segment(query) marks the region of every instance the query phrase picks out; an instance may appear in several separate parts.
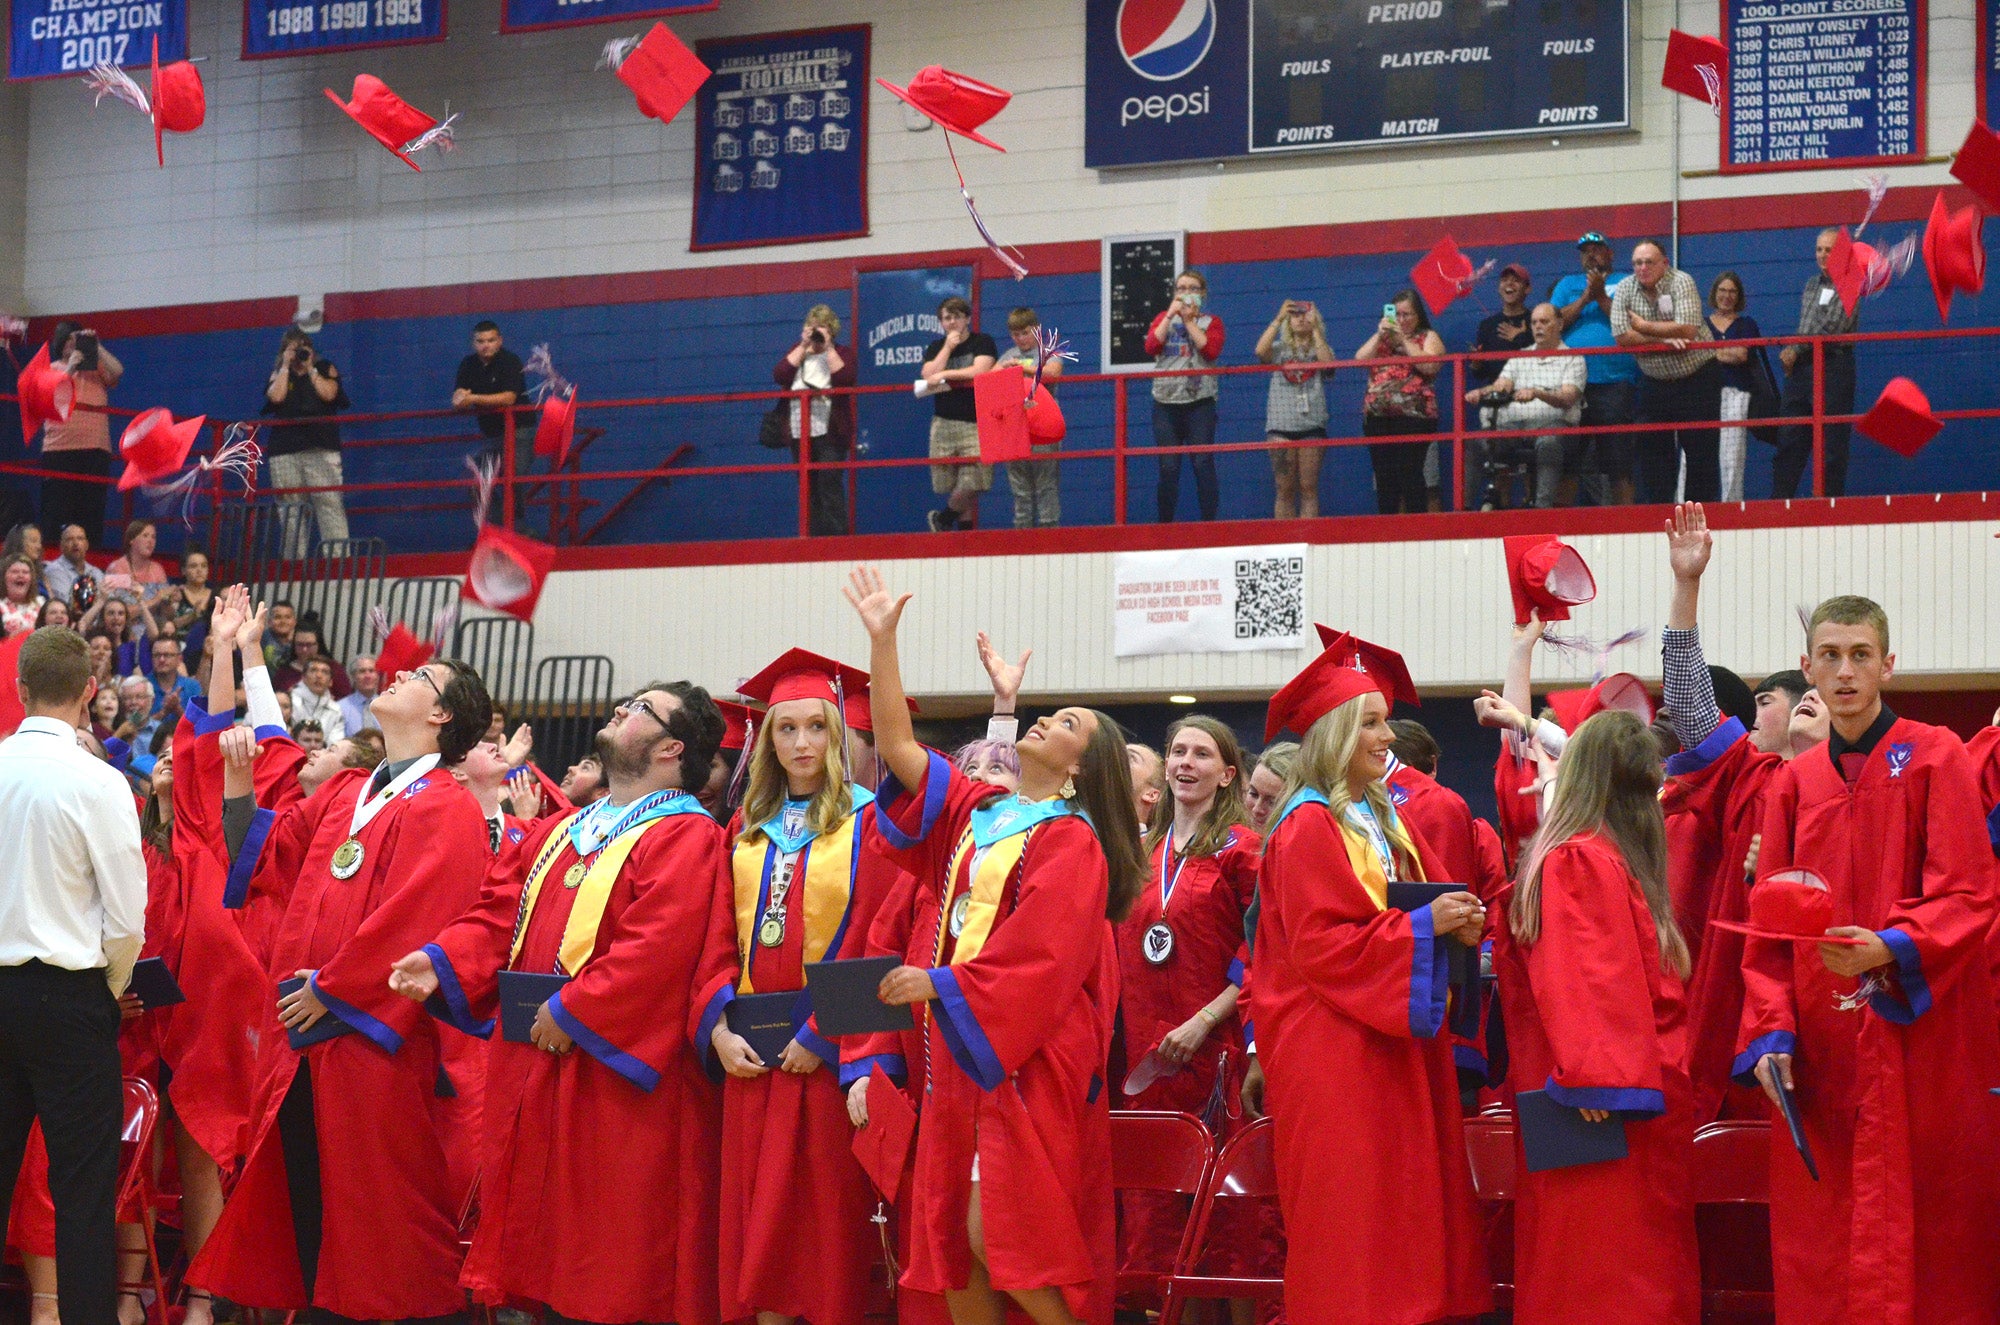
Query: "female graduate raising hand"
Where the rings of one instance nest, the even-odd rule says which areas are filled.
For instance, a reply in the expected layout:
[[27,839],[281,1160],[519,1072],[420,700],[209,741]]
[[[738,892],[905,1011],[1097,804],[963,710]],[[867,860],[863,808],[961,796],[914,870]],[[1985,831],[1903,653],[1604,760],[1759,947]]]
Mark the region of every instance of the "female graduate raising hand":
[[1039,1325],[1110,1325],[1115,1285],[1115,1229],[1109,1147],[1108,1091],[1102,1076],[1115,1014],[1116,962],[1110,923],[1126,915],[1145,876],[1122,733],[1108,715],[1073,706],[1041,718],[1019,741],[1019,794],[969,780],[915,740],[904,701],[895,631],[909,595],[892,595],[876,569],[854,570],[845,591],[870,635],[878,753],[887,772],[874,826],[916,883],[918,905],[906,961],[884,979],[878,995],[886,1002],[919,1005],[925,1094],[916,1143],[911,1259],[902,1281],[912,1289],[945,1293],[953,1319],[963,1325],[999,1322],[1009,1297]]

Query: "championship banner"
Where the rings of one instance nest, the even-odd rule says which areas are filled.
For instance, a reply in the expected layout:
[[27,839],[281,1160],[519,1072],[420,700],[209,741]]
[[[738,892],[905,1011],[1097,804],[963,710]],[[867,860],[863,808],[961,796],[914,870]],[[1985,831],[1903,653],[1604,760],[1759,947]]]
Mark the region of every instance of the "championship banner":
[[1114,654],[1118,657],[1188,653],[1293,650],[1309,647],[1311,626],[1306,617],[1304,576],[1306,544],[1290,544],[1117,554],[1114,559]]
[[501,30],[508,34],[608,22],[673,17],[714,10],[719,7],[719,0],[691,0],[682,4],[671,0],[503,0]]
[[446,0],[325,0],[315,3],[297,3],[292,0],[245,0],[242,58],[248,60],[331,51],[347,51],[438,41],[446,39]]
[[15,80],[80,74],[99,64],[140,68],[151,63],[153,38],[158,37],[160,61],[165,64],[188,58],[186,0],[11,0],[11,15],[8,77]]
[[713,72],[696,97],[696,141],[692,249],[698,251],[858,237],[868,234],[866,171],[870,25],[715,39],[697,43],[696,54]]
[[1976,85],[1976,116],[1990,127],[2000,122],[2000,0],[1978,0],[1975,17],[1978,58]]

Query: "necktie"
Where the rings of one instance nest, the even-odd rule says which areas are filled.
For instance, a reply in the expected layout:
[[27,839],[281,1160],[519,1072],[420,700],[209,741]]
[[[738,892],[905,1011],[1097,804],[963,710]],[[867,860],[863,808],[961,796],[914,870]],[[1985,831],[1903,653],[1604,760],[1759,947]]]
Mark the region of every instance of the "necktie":
[[499,818],[488,820],[490,849],[496,856],[501,847],[502,830],[502,823]]

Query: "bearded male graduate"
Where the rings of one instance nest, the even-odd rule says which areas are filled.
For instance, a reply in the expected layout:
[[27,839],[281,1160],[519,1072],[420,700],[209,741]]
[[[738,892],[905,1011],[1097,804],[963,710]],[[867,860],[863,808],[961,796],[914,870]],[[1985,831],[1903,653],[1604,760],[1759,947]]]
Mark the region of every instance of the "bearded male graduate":
[[[433,1021],[385,986],[390,965],[476,901],[489,857],[486,825],[477,803],[443,771],[479,742],[490,720],[491,702],[477,674],[461,663],[439,660],[401,674],[371,702],[387,751],[381,768],[338,772],[275,826],[269,809],[245,815],[253,788],[254,733],[240,728],[224,734],[225,830],[233,857],[262,856],[253,888],[264,892],[295,878],[273,945],[273,982],[303,975],[305,984],[272,1000],[262,1033],[248,1159],[215,1232],[188,1274],[189,1283],[253,1308],[318,1311],[358,1320],[424,1320],[461,1312],[456,1206],[432,1109],[441,1050]],[[347,1031],[293,1050],[287,1033],[313,1033],[332,1015]]]
[[1886,615],[1865,597],[1836,597],[1814,610],[1803,667],[1830,712],[1831,737],[1778,771],[1769,788],[1753,901],[1780,871],[1809,870],[1831,893],[1831,944],[1752,936],[1744,955],[1744,1012],[1733,1070],[1741,1084],[1759,1083],[1776,1105],[1784,1094],[1795,1102],[1821,1177],[1813,1182],[1782,1124],[1772,1128],[1771,1226],[1777,1317],[1781,1325],[1986,1325],[2000,1318],[2000,1167],[2000,1102],[1987,1092],[2000,1083],[2000,1059],[1986,947],[1995,916],[1995,874],[1975,774],[1961,741],[1951,732],[1897,717],[1879,693],[1894,669]]
[[[689,791],[705,783],[725,726],[713,701],[701,687],[677,682],[652,685],[619,707],[595,740],[609,794],[581,811],[537,821],[519,846],[502,853],[476,906],[396,963],[389,987],[472,1033],[489,1035],[479,1223],[462,1279],[482,1302],[532,1300],[573,1321],[713,1325],[718,1315],[715,1257],[722,1099],[689,1045],[685,1032],[712,899],[728,868],[726,834]],[[526,1043],[495,1034],[503,971],[568,979],[536,1007]]]

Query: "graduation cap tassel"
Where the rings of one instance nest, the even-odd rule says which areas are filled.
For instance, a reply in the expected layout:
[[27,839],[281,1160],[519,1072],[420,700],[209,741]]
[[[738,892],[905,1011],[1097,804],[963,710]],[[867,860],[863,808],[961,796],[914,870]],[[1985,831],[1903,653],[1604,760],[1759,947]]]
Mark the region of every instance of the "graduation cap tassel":
[[525,375],[536,376],[544,379],[529,390],[529,397],[536,403],[541,403],[548,394],[566,395],[573,390],[573,385],[554,368],[549,343],[540,343],[533,347],[523,369]]
[[1844,1012],[1858,1011],[1866,1008],[1874,994],[1887,992],[1887,983],[1877,972],[1869,972],[1863,978],[1856,990],[1846,995],[1834,993],[1834,1003],[1836,1010]]
[[374,634],[378,645],[386,641],[393,630],[393,625],[383,607],[378,604],[370,607],[367,615],[370,628]]
[[1917,237],[1913,234],[1907,234],[1893,246],[1876,254],[1869,264],[1864,279],[1862,294],[1871,296],[1882,293],[1893,280],[1905,274],[1913,264],[1917,249]]
[[1811,607],[1802,604],[1794,606],[1803,633],[1806,637],[1809,647],[1812,630],[1811,618],[1814,611]]
[[1017,280],[1024,279],[1030,272],[1023,262],[1016,257],[1017,249],[1011,252],[992,235],[978,210],[958,164],[951,141],[951,135],[947,133],[944,140],[959,183],[961,195],[972,221],[985,244],[998,260],[1012,272]]
[[446,652],[446,642],[454,631],[459,619],[462,600],[455,600],[442,607],[433,615],[431,642],[435,650],[440,653]]
[[191,470],[167,483],[144,485],[144,491],[171,504],[177,501],[182,522],[191,526],[192,503],[198,484],[204,475],[219,471],[241,480],[246,495],[255,491],[256,474],[264,452],[257,440],[258,430],[256,425],[237,423],[225,430],[223,443],[213,456],[201,458]]
[[1650,634],[1646,628],[1640,627],[1627,631],[1605,645],[1597,651],[1594,661],[1593,674],[1593,686],[1602,680],[1606,674],[1610,655],[1618,649],[1626,645],[1642,641]]
[[1462,295],[1481,283],[1491,274],[1497,265],[1497,259],[1490,258],[1470,274],[1456,278],[1458,287]]
[[406,155],[413,155],[427,147],[435,145],[441,152],[448,153],[455,150],[455,134],[453,126],[459,116],[448,112],[445,119],[403,145],[401,151]]
[[1861,178],[1867,191],[1868,203],[1863,217],[1853,232],[1853,237],[1858,240],[1874,217],[1885,197],[1889,186],[1889,176],[1885,173],[1863,175]]
[[468,456],[465,460],[466,466],[473,474],[477,489],[474,511],[475,530],[483,530],[486,525],[498,471],[498,458],[491,456],[474,457]]
[[756,718],[754,713],[746,718],[744,749],[738,760],[725,793],[727,806],[732,812],[740,805],[744,786],[755,748]]
[[1068,342],[1060,338],[1058,330],[1052,327],[1045,327],[1038,331],[1034,373],[1027,398],[1032,401],[1040,386],[1045,365],[1052,360],[1078,362],[1078,356],[1069,350]]
[[628,57],[643,42],[643,37],[621,37],[606,42],[595,68],[600,71],[607,69],[615,71],[621,68]]
[[106,95],[113,96],[150,117],[152,110],[147,94],[130,75],[114,65],[100,64],[92,67],[84,76],[85,86],[95,94],[93,105],[100,104]]
[[1716,118],[1721,119],[1721,80],[1716,64],[1703,62],[1695,65],[1695,71],[1700,78],[1706,92],[1706,97]]

